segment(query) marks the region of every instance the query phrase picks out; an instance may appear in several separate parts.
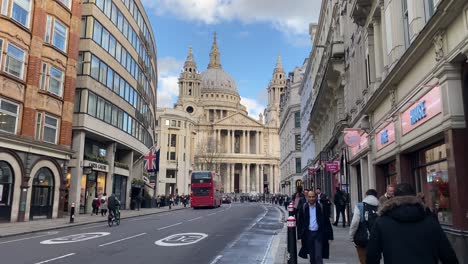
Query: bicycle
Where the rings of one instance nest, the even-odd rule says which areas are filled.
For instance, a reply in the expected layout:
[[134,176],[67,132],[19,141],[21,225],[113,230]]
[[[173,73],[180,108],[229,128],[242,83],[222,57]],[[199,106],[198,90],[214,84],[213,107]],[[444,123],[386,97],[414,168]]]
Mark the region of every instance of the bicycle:
[[112,227],[114,223],[114,221],[116,225],[120,225],[120,211],[118,205],[115,210],[115,217],[113,210],[109,210],[108,223],[109,227]]

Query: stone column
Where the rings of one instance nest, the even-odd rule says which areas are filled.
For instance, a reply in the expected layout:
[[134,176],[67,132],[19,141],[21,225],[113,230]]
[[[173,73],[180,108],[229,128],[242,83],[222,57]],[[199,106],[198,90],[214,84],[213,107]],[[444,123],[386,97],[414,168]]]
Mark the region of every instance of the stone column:
[[268,181],[268,185],[270,193],[271,195],[273,191],[273,165],[271,164],[269,164],[269,170]]
[[221,129],[217,129],[217,140],[216,145],[217,143],[217,148],[218,152],[221,152]]
[[245,181],[246,183],[245,179],[246,177],[245,173],[246,175],[246,169],[245,171],[246,166],[245,165],[247,164],[242,163],[241,166],[242,164],[242,169],[241,173],[240,182],[239,186],[240,192],[245,192]]
[[264,141],[263,138],[263,132],[259,132],[259,154],[263,154],[264,153],[263,148],[264,148],[263,141]]
[[[106,185],[105,192],[108,194],[112,193],[114,168],[115,160],[115,155],[117,144],[114,142],[107,145],[106,152],[106,159],[108,163],[109,171],[107,172],[106,181]],[[133,170],[133,163],[127,163],[129,167],[129,169]],[[133,159],[133,154],[132,156],[132,161]]]
[[248,154],[250,154],[250,131],[245,132],[247,133],[246,141],[247,147],[246,149]]
[[251,192],[251,185],[250,164],[246,164],[246,172],[247,170],[246,177],[246,192]]
[[384,67],[383,72],[381,77],[383,80],[386,76],[386,73],[388,65],[388,61],[387,44],[387,34],[391,34],[391,32],[387,32],[386,29],[386,24],[387,22],[385,16],[385,4],[383,0],[380,1],[381,15],[381,29],[382,42],[383,58],[382,62]]
[[378,18],[374,18],[372,22],[373,23],[374,33],[374,45],[375,67],[375,71],[376,83],[380,83],[382,79],[382,71],[383,67],[382,56],[382,41],[381,24],[379,19]]
[[235,153],[235,130],[231,130],[231,153]]
[[255,131],[255,154],[259,154],[259,131]]
[[72,145],[73,149],[77,152],[71,157],[76,160],[76,167],[71,168],[71,181],[69,193],[69,207],[73,203],[75,203],[75,214],[78,215],[79,213],[80,205],[81,185],[81,181],[83,173],[82,167],[80,166],[83,160],[84,154],[84,148],[85,142],[86,132],[79,130],[73,132]]
[[231,164],[227,163],[226,164],[226,185],[225,192],[228,193],[230,192],[231,186]]
[[261,193],[261,184],[260,169],[260,165],[258,164],[256,164],[256,191],[259,193]]
[[230,164],[231,169],[230,173],[231,171],[231,192],[234,192],[235,190],[235,164]]

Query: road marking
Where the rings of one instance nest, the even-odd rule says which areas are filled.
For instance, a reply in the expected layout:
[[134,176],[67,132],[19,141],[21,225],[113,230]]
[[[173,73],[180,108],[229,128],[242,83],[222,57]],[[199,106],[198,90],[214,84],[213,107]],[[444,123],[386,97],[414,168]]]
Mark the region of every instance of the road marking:
[[105,225],[103,224],[99,224],[91,226],[90,226],[79,229],[81,230],[85,230],[94,228],[98,227],[102,227]]
[[178,225],[182,224],[182,222],[181,222],[171,225],[156,229],[159,230],[166,229],[167,228]]
[[83,241],[97,238],[109,235],[111,233],[105,232],[95,232],[91,233],[84,233],[71,235],[63,237],[55,238],[47,240],[41,241],[40,244],[59,244],[70,243],[79,242]]
[[74,255],[75,255],[75,253],[71,253],[66,255],[65,255],[54,258],[47,260],[35,263],[35,264],[39,264],[46,263],[56,260],[68,257]]
[[208,216],[216,214],[216,212],[214,213],[208,214]]
[[182,246],[196,243],[207,237],[208,237],[208,235],[203,233],[182,233],[178,234],[174,234],[154,242],[156,245],[163,246],[173,247],[174,246]]
[[199,219],[203,218],[202,217],[201,215],[200,217],[197,217],[186,221],[190,221],[188,222],[193,221]]
[[146,233],[142,233],[137,235],[136,235],[121,239],[114,241],[99,245],[99,247],[100,247],[112,244],[126,240],[130,239],[144,235],[148,234]]
[[268,247],[263,258],[261,263],[264,264],[266,260],[270,250],[271,250],[271,247],[273,239],[274,236],[270,236],[272,237],[269,239]]
[[47,236],[52,235],[54,235],[58,233],[59,232],[55,231],[53,232],[49,232],[46,234],[30,237],[18,239],[12,240],[1,242],[0,243],[0,244],[4,244],[20,241],[31,239]]
[[128,220],[128,222],[139,221],[139,220],[143,220],[148,219],[153,217],[141,217],[143,218],[139,218]]
[[222,258],[223,256],[224,255],[219,255],[209,264],[214,264],[218,262],[218,260]]

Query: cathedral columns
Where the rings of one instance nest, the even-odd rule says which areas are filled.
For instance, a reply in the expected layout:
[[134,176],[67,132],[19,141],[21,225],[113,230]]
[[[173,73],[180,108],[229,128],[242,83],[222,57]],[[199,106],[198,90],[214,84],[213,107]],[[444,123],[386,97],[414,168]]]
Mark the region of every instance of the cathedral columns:
[[269,169],[268,182],[269,192],[272,193],[273,183],[273,165],[271,164],[269,165]]
[[247,141],[247,152],[248,154],[252,153],[250,151],[250,130],[248,130],[247,133],[247,139],[246,137]]
[[241,176],[239,180],[240,181],[239,184],[239,190],[240,188],[239,192],[241,193],[245,192],[245,175],[246,177],[245,164],[243,163],[241,163],[242,167]]
[[230,182],[231,167],[229,163],[226,163],[226,167],[225,186],[224,192],[227,193],[231,192],[230,191],[230,186],[231,180]]
[[231,192],[235,192],[235,164],[230,164],[231,169],[230,174],[231,172]]
[[246,168],[247,172],[246,177],[247,181],[246,188],[246,192],[249,193],[250,193],[252,188],[250,187],[252,187],[251,183],[250,170],[250,164],[248,164],[250,163],[246,164]]

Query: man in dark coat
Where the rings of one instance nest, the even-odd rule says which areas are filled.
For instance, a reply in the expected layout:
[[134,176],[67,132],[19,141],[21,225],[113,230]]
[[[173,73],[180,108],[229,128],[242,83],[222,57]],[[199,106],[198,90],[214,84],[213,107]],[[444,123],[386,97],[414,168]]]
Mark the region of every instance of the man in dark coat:
[[340,214],[342,215],[343,223],[343,227],[347,226],[346,225],[345,214],[346,201],[347,203],[345,194],[341,191],[339,187],[336,187],[336,192],[334,198],[334,202],[336,210],[336,220],[333,225],[336,226],[338,225]]
[[438,264],[439,260],[443,263],[457,264],[458,260],[452,247],[441,227],[434,218],[427,214],[422,200],[415,196],[415,192],[410,184],[398,184],[395,188],[395,197],[385,202],[379,212],[380,217],[374,223],[367,249],[366,264],[379,264],[382,252],[385,264],[403,264],[407,263],[416,264]]
[[322,206],[317,201],[317,194],[313,191],[308,191],[308,203],[305,203],[300,210],[299,216],[301,224],[298,234],[299,238],[304,241],[302,248],[300,249],[299,256],[305,258],[306,258],[309,253],[311,264],[323,264],[323,258],[329,259],[329,241],[333,240],[333,232],[329,218],[324,214]]

